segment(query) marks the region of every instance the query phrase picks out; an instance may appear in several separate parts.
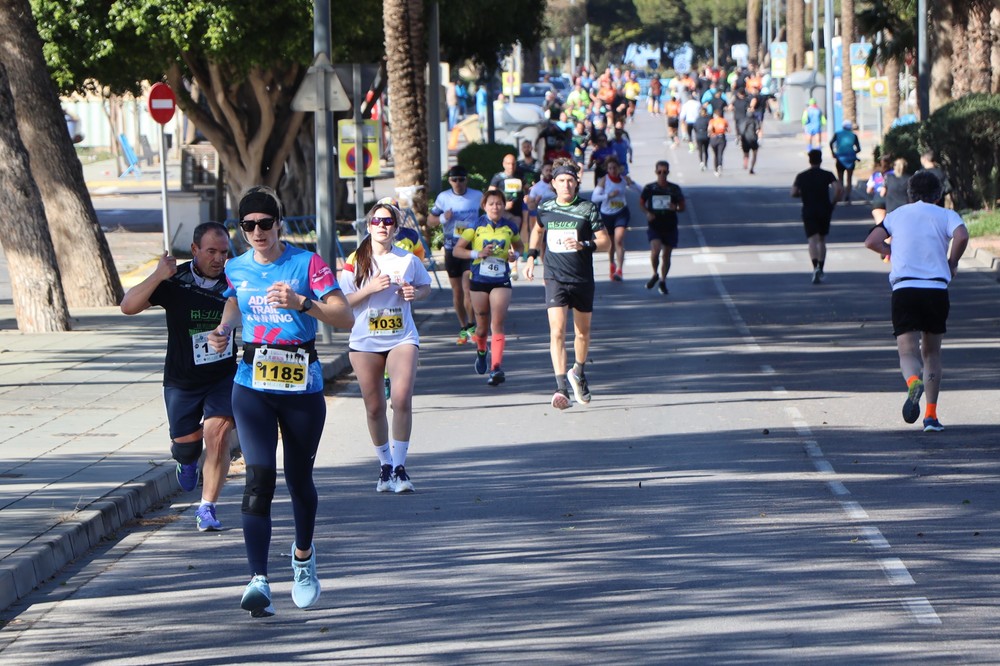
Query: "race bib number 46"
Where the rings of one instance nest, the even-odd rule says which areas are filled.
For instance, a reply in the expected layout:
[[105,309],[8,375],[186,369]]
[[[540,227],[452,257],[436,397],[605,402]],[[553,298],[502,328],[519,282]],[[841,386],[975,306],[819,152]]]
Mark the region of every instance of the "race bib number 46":
[[399,333],[403,328],[403,321],[402,308],[369,309],[368,314],[368,322],[369,334],[374,335],[391,335]]
[[304,350],[290,351],[259,347],[255,351],[253,370],[252,386],[257,389],[267,389],[288,392],[304,392],[307,386],[309,355]]

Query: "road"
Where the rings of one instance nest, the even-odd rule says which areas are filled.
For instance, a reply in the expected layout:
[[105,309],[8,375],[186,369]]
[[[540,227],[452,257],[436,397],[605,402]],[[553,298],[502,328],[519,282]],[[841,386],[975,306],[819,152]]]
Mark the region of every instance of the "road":
[[666,298],[643,287],[649,272],[643,223],[636,221],[628,235],[624,284],[607,281],[607,258],[597,258],[598,290],[589,376],[595,400],[559,413],[547,405],[552,388],[541,283],[516,282],[505,357],[507,383],[494,389],[473,371],[473,351],[453,344],[454,321],[440,292],[426,306],[409,470],[418,492],[408,496],[375,495],[378,463],[367,441],[358,389],[347,377],[332,388],[324,440],[316,462],[321,508],[316,544],[324,593],[317,606],[303,613],[289,602],[290,505],[279,483],[271,561],[277,616],[252,622],[237,606],[247,578],[238,513],[243,480],[237,477],[224,489],[220,517],[228,529],[215,534],[194,532],[192,496],[179,496],[21,602],[0,634],[0,658],[5,664],[284,663],[812,663],[995,663],[1000,646],[995,630],[1000,591],[998,578],[996,385],[997,282],[985,269],[967,260],[954,283],[940,412],[947,431],[925,434],[899,417],[904,393],[888,320],[887,267],[861,245],[870,222],[864,206],[842,207],[835,218],[825,284],[814,286],[790,182],[806,161],[798,139],[769,128],[755,177],[741,172],[733,145],[722,178],[700,172],[686,149],[669,150],[656,120],[642,114],[632,127],[638,180],[652,180],[653,161],[666,155],[689,200]]

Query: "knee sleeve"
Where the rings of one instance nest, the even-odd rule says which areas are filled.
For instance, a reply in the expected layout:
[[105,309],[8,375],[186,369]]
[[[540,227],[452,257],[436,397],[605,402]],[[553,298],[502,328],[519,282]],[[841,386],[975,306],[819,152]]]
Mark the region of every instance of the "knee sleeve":
[[171,452],[172,458],[183,465],[189,465],[197,462],[202,455],[203,445],[203,438],[194,442],[178,443],[172,439]]
[[270,516],[270,508],[276,488],[276,469],[261,466],[251,465],[246,467],[246,482],[242,505],[242,513],[260,516]]

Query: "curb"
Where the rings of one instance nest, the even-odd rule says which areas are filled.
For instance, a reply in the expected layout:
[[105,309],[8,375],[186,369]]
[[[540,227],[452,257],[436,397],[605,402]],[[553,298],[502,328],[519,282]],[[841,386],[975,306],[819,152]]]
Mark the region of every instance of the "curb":
[[125,483],[114,491],[94,501],[83,510],[76,512],[71,519],[59,524],[17,550],[0,564],[0,608],[6,608],[28,595],[39,585],[57,573],[66,565],[85,554],[107,537],[151,507],[179,490],[173,468],[161,464],[138,477]]

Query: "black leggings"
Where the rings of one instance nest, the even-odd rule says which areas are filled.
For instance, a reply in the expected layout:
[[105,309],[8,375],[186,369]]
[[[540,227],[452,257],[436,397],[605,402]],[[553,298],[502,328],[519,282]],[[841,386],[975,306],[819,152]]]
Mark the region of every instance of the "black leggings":
[[722,167],[723,159],[723,154],[725,150],[727,142],[724,135],[714,135],[710,141],[714,156],[714,168],[717,170]]
[[703,165],[707,165],[708,161],[709,147],[709,139],[702,139],[698,138],[697,141],[698,152],[700,161]]
[[[273,471],[277,468],[276,457],[279,426],[282,435],[284,477],[291,499],[295,528],[295,546],[306,551],[312,545],[318,502],[318,497],[312,475],[314,463],[325,421],[326,403],[322,392],[284,395],[260,392],[234,383],[232,401],[243,456],[248,469],[252,466]],[[266,575],[272,523],[268,501],[266,516],[248,512],[245,499],[242,520],[245,545],[251,575]]]

